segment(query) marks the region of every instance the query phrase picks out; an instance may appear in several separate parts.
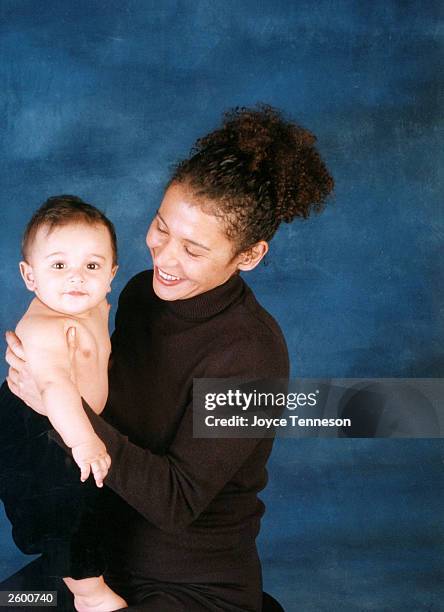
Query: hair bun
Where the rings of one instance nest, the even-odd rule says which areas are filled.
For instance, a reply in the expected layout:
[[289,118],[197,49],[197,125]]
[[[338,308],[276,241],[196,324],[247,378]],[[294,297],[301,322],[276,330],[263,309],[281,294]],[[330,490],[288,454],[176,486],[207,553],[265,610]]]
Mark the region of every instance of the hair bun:
[[191,157],[180,162],[170,182],[186,182],[196,197],[211,211],[224,219],[226,235],[236,241],[238,247],[241,251],[259,240],[271,240],[281,221],[290,222],[296,217],[307,218],[312,210],[320,211],[327,196],[333,188],[333,180],[316,149],[314,135],[294,122],[286,120],[280,112],[268,105],[259,105],[253,108],[235,108],[224,114],[222,126],[197,141],[193,148]]
[[257,200],[261,201],[266,193],[274,203],[274,216],[279,221],[291,222],[295,217],[308,217],[311,209],[320,210],[325,199],[333,187],[333,181],[314,146],[317,139],[312,133],[293,122],[287,121],[280,112],[269,105],[261,104],[254,108],[237,107],[225,113],[222,127],[196,142],[195,152],[199,152],[209,147],[225,150],[225,163],[242,162],[250,174],[248,185],[256,194]]

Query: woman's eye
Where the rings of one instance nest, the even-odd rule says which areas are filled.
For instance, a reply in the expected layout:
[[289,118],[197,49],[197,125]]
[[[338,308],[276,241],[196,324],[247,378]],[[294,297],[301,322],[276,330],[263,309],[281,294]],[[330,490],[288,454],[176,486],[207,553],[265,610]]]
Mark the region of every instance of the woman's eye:
[[185,246],[185,250],[188,255],[194,258],[200,257],[198,256],[200,255],[191,251],[186,247]]
[[87,269],[91,270],[95,270],[99,269],[99,264],[95,263],[91,263],[87,264]]
[[158,225],[157,228],[157,229],[160,233],[167,234],[167,230],[163,228]]
[[56,262],[52,264],[52,267],[55,269],[60,270],[65,268],[65,264],[62,262]]

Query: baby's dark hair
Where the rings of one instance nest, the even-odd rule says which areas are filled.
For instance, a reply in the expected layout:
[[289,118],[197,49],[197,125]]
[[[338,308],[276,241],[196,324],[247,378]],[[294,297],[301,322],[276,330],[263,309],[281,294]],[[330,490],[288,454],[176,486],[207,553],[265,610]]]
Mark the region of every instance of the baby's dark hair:
[[24,260],[27,261],[32,243],[39,228],[44,226],[48,228],[49,233],[56,227],[61,227],[73,223],[78,223],[80,222],[92,225],[104,225],[107,229],[109,233],[111,241],[113,256],[113,265],[116,265],[118,256],[116,232],[113,224],[100,210],[76,196],[70,195],[61,195],[48,198],[44,203],[34,214],[27,225],[22,240],[22,255]]
[[188,187],[203,209],[223,219],[228,237],[235,242],[237,253],[245,250],[260,240],[271,240],[282,220],[289,223],[296,217],[307,218],[312,211],[319,212],[323,209],[326,198],[333,188],[334,182],[314,145],[317,138],[307,130],[293,122],[287,121],[279,111],[267,105],[259,105],[254,108],[236,108],[225,113],[222,127],[197,140],[191,152],[191,156],[178,164],[168,185],[179,183]]

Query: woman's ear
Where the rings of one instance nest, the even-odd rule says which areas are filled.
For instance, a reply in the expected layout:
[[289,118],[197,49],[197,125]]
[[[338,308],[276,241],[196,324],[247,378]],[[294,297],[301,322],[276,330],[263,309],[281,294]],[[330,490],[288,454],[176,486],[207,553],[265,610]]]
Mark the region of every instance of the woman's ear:
[[238,269],[244,271],[248,271],[254,269],[260,262],[269,250],[268,242],[261,240],[255,244],[245,251],[239,254],[238,265]]
[[20,272],[23,279],[28,290],[33,291],[35,290],[35,283],[32,266],[24,261],[20,261],[19,266]]

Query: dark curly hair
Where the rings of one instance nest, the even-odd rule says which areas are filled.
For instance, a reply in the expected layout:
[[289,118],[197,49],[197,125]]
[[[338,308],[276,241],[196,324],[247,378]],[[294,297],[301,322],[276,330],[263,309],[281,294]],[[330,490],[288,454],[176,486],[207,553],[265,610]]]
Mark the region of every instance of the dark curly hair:
[[320,212],[328,195],[333,190],[334,182],[314,145],[317,138],[307,130],[293,122],[287,121],[279,111],[268,105],[259,105],[254,108],[236,108],[225,113],[222,126],[196,142],[189,158],[179,163],[168,185],[179,183],[187,186],[203,209],[223,219],[228,237],[234,241],[238,252],[244,251],[260,240],[270,241],[282,221],[289,223],[296,217],[307,218],[312,210]]

